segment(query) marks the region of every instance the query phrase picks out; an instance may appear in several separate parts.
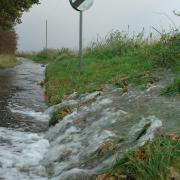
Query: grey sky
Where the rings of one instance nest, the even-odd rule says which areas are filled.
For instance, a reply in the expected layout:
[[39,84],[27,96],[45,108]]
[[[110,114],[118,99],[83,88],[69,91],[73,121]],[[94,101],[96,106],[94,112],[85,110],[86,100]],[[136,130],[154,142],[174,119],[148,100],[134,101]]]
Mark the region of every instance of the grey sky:
[[[180,24],[180,17],[175,17],[172,12],[174,10],[180,10],[180,0],[96,0],[92,8],[84,13],[84,44],[87,45],[91,41],[97,37],[97,35],[104,36],[113,29],[126,30],[129,24],[131,31],[141,31],[144,26],[147,32],[152,31],[151,27],[152,25],[157,28],[160,29],[164,28],[168,29],[171,23],[166,16],[159,15],[155,12],[166,12],[173,20],[178,27]],[[42,0],[40,5],[36,5],[28,12],[23,14],[22,20],[22,24],[18,25],[16,28],[19,38],[18,45],[20,50],[41,50],[45,45],[45,23],[46,17],[48,20],[48,46],[51,48],[63,48],[61,47],[77,48],[78,44],[78,26],[79,14],[77,11],[73,10],[69,3],[69,0]]]

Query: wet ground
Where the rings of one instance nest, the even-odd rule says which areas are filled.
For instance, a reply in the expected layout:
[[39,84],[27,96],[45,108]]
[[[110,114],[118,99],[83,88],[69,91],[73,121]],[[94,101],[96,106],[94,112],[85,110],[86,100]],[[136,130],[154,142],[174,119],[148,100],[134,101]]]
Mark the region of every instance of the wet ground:
[[46,107],[44,100],[43,93],[43,89],[36,84],[40,81],[44,79],[44,72],[45,68],[38,64],[36,64],[30,61],[26,61],[25,59],[21,59],[22,63],[14,68],[12,69],[0,70],[0,127],[13,128],[20,128],[24,130],[34,132],[38,132],[46,129],[47,127],[46,123],[42,123],[43,119],[42,114]]
[[7,180],[13,180],[46,179],[46,172],[44,168],[39,165],[40,160],[42,159],[44,154],[49,146],[49,142],[43,138],[43,132],[47,130],[48,126],[48,117],[42,113],[47,107],[44,101],[43,93],[43,89],[36,83],[44,79],[44,74],[45,68],[38,64],[33,63],[32,61],[21,58],[22,63],[14,68],[0,70],[0,179]]
[[[174,75],[168,71],[162,71],[154,75],[160,80],[153,84],[149,85],[149,88],[142,90],[133,87],[129,87],[129,92],[122,95],[122,89],[117,89],[107,84],[102,92],[97,92],[81,96],[77,99],[72,99],[65,101],[58,105],[54,106],[54,109],[65,106],[75,107],[72,113],[67,116],[47,132],[45,137],[50,141],[50,148],[46,154],[42,162],[52,180],[88,180],[95,179],[96,175],[111,167],[117,157],[122,155],[128,150],[132,150],[138,146],[143,145],[146,141],[151,140],[158,134],[163,135],[167,133],[180,133],[180,97],[168,97],[160,96],[160,92],[164,88],[174,79]],[[47,111],[51,112],[52,107]]]

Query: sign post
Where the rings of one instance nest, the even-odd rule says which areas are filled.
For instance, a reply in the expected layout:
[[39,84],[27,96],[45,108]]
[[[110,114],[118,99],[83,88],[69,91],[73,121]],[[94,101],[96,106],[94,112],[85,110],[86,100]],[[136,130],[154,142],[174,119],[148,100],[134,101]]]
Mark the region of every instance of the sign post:
[[82,71],[83,67],[83,13],[84,12],[80,11],[80,21],[79,26],[80,24],[79,30],[80,28],[79,33],[79,52],[80,62],[79,63],[80,71]]
[[79,63],[80,71],[82,71],[83,67],[83,11],[88,10],[93,4],[94,0],[69,0],[72,7],[76,10],[80,12],[80,16],[79,29],[79,56],[80,60]]
[[46,49],[47,52],[48,45],[47,44],[48,32],[48,26],[47,22],[48,23],[46,18],[46,47],[45,45]]

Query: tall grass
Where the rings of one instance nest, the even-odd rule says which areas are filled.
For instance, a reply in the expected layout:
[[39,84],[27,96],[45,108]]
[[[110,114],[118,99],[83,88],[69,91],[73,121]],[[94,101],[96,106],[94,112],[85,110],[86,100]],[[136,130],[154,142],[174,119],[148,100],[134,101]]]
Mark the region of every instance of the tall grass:
[[151,34],[146,39],[144,36],[144,31],[136,35],[130,36],[129,37],[128,33],[117,31],[112,32],[112,33],[103,40],[95,42],[92,43],[90,47],[86,50],[87,55],[92,55],[97,57],[101,59],[104,58],[112,58],[116,56],[123,56],[130,53],[137,53],[142,56],[146,59],[153,62],[155,65],[163,67],[172,67],[176,65],[178,67],[180,59],[180,34],[179,30],[172,30],[171,32],[167,33],[162,33],[160,38],[158,39],[153,39]]
[[144,38],[144,31],[136,35],[131,36],[130,37],[128,33],[124,32],[117,31],[113,31],[103,39],[97,40],[96,42],[92,42],[90,46],[86,49],[86,54],[95,56],[98,58],[111,58],[117,56],[122,56],[128,53],[129,52],[133,52],[138,49],[144,44],[146,40]]
[[158,66],[168,68],[172,68],[177,71],[180,71],[180,32],[177,30],[173,31],[168,33],[162,34],[160,39],[158,41],[154,41],[150,43],[146,44],[142,47],[141,52],[144,56],[155,63],[157,67]]

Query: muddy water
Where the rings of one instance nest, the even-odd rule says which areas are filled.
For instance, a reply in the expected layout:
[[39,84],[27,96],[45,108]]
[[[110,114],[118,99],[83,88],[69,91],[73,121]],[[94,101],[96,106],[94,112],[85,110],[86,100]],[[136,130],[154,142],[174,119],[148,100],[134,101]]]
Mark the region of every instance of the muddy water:
[[43,138],[43,132],[47,129],[47,125],[48,117],[42,114],[46,107],[43,96],[43,89],[37,85],[37,82],[44,79],[44,72],[45,68],[38,64],[36,64],[29,60],[24,59],[20,59],[22,63],[14,68],[12,69],[0,70],[0,179],[14,180],[35,179],[41,179],[46,176],[45,170],[37,163],[41,160],[49,145],[49,142]]

